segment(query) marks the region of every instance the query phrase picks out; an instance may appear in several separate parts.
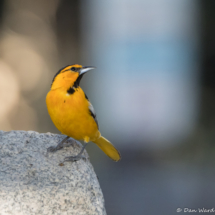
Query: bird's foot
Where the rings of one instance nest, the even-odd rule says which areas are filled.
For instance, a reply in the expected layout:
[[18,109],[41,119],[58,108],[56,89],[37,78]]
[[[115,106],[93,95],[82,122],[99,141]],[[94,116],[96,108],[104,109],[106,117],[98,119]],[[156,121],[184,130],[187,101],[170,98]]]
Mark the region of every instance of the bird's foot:
[[77,161],[83,158],[83,159],[87,159],[86,158],[83,154],[85,147],[86,149],[87,143],[85,143],[80,152],[78,152],[80,153],[75,156],[71,156],[67,157],[64,158],[64,162],[68,161],[73,162]]
[[48,148],[47,147],[47,152],[55,152],[63,148],[63,146],[59,147],[59,146],[54,147],[56,146],[52,146]]
[[47,149],[47,153],[50,152],[55,152],[59,150],[64,148],[66,146],[72,145],[70,143],[68,144],[63,144],[71,137],[68,136],[62,140],[56,147],[54,146],[52,146]]
[[72,156],[66,157],[64,158],[64,162],[75,162],[81,159],[86,159],[86,157],[82,155],[78,155],[76,156]]

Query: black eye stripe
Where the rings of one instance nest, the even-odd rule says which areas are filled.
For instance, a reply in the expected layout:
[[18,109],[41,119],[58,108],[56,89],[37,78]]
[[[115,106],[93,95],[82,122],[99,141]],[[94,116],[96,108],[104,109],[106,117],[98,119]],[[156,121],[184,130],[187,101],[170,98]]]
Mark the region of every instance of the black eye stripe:
[[[55,75],[52,81],[52,84],[50,85],[52,85],[56,77],[60,74],[70,70],[71,71],[78,71],[78,68],[77,68],[73,66],[69,69],[65,70],[63,69],[67,69],[65,68],[70,66],[72,65],[68,65],[64,67],[59,70]],[[64,70],[64,71],[63,72],[63,70]]]

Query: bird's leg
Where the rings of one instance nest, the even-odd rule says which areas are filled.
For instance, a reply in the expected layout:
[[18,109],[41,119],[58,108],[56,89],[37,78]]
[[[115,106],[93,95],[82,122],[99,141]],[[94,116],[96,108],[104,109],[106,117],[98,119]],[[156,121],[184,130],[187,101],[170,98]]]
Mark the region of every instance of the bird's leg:
[[86,158],[82,155],[83,153],[83,152],[87,145],[87,143],[85,143],[82,148],[80,152],[75,156],[73,156],[65,157],[64,162],[67,161],[71,161],[72,162],[77,161],[83,158]]
[[58,150],[62,149],[64,144],[70,137],[68,136],[62,140],[56,147],[52,146],[47,149],[47,152],[56,152]]

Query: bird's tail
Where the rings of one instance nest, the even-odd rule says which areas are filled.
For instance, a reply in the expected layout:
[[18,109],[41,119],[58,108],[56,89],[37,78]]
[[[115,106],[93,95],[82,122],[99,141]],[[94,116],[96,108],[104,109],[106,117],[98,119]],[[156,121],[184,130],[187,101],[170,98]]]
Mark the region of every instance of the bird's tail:
[[101,138],[96,139],[98,140],[92,141],[96,144],[97,144],[100,149],[108,156],[115,161],[119,161],[121,157],[120,154],[116,148],[105,138],[101,136],[99,137]]

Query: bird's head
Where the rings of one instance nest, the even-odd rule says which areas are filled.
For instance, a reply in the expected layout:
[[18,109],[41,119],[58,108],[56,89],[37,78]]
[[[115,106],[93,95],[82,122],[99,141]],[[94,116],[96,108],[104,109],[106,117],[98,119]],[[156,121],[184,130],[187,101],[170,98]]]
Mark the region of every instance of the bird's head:
[[95,67],[89,66],[83,66],[76,64],[72,65],[70,65],[63,68],[58,71],[54,77],[52,82],[51,89],[53,90],[59,88],[63,88],[61,87],[68,89],[71,87],[77,88],[79,85],[81,79],[86,72],[90,70],[95,69]]

